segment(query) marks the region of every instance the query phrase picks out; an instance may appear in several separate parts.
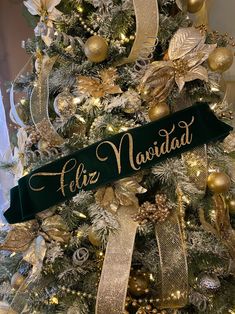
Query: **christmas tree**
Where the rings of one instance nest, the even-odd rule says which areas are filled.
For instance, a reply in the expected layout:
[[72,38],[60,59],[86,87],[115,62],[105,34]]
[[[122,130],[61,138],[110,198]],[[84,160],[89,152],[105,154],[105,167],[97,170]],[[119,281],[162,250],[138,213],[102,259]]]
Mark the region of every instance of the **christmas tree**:
[[[2,158],[1,168],[14,175],[15,186],[11,191],[11,204],[4,214],[8,223],[1,228],[0,299],[0,313],[28,313],[109,314],[136,313],[141,314],[166,313],[235,313],[235,232],[233,228],[235,209],[235,181],[234,166],[235,138],[231,126],[233,119],[232,104],[224,92],[223,73],[232,66],[235,45],[231,36],[210,29],[207,18],[207,0],[28,0],[24,1],[26,16],[34,26],[35,38],[24,41],[23,45],[30,58],[31,71],[22,70],[9,89],[11,98],[11,117],[16,127],[16,137],[12,138],[13,156]],[[18,94],[20,98],[18,104],[13,100]]]

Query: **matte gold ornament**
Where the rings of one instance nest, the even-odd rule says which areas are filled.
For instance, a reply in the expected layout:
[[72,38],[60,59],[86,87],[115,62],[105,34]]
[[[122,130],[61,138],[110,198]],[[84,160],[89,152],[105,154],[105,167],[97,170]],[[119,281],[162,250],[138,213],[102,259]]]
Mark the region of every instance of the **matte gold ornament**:
[[64,91],[56,96],[53,106],[56,113],[60,118],[64,119],[68,119],[73,116],[76,112],[77,108],[77,105],[75,101],[74,103],[74,96],[67,90]]
[[102,62],[103,61],[107,58],[108,54],[108,46],[107,42],[104,38],[100,36],[94,35],[87,40],[85,44],[84,49],[85,54],[89,61],[96,63]]
[[43,221],[41,227],[44,233],[45,233],[44,237],[46,238],[46,236],[47,236],[49,240],[53,240],[57,242],[64,243],[68,243],[70,238],[70,235],[68,227],[63,219],[60,215],[55,215],[50,217],[49,217],[44,220]]
[[17,290],[19,289],[24,282],[25,281],[25,277],[21,274],[17,272],[12,276],[11,281],[11,287]]
[[132,295],[136,296],[140,296],[146,293],[148,293],[149,280],[146,273],[141,274],[141,273],[139,274],[135,274],[130,276],[129,285],[129,291]]
[[233,62],[234,54],[232,50],[228,48],[224,47],[218,47],[220,48],[216,48],[209,56],[208,61],[209,68],[213,71],[217,72],[222,73],[226,71],[232,66]]
[[122,93],[122,92],[121,88],[117,85],[116,86],[115,82],[118,77],[116,68],[110,68],[100,71],[100,79],[83,76],[79,76],[77,81],[78,85],[78,89],[80,93],[84,94],[88,94],[90,96],[97,98],[103,97],[110,94],[118,94]]
[[235,213],[235,199],[233,198],[234,199],[230,199],[228,202],[228,206],[230,214],[234,215]]
[[102,245],[102,243],[96,232],[91,228],[89,229],[88,238],[89,240],[92,245],[98,247]]
[[36,236],[37,235],[39,226],[36,220],[32,220],[25,223],[16,224],[11,228],[2,244],[0,244],[0,249],[2,250],[6,250],[14,252],[23,252],[28,249],[28,248],[33,240]]
[[160,119],[170,114],[170,110],[168,105],[164,102],[162,102],[152,105],[151,106],[149,110],[148,109],[148,114],[149,118],[151,121],[155,121]]
[[196,13],[201,10],[204,4],[205,0],[187,0],[187,9],[189,13],[194,13],[192,14]]
[[208,177],[207,182],[208,188],[209,188],[211,192],[218,194],[221,193],[225,193],[229,190],[231,185],[231,181],[230,177],[226,174],[222,172],[212,172]]
[[205,44],[205,36],[197,29],[193,27],[189,27],[187,28],[181,28],[175,33],[170,42],[168,52],[168,56],[169,60],[165,61],[156,61],[150,64],[140,82],[139,89],[144,99],[150,101],[154,98],[155,101],[164,101],[172,89],[175,82],[181,92],[186,82],[192,81],[198,79],[208,81],[208,73],[206,68],[201,65],[209,56],[216,47],[216,45]]
[[17,314],[15,311],[14,312],[10,305],[6,302],[1,301],[0,304],[0,314]]

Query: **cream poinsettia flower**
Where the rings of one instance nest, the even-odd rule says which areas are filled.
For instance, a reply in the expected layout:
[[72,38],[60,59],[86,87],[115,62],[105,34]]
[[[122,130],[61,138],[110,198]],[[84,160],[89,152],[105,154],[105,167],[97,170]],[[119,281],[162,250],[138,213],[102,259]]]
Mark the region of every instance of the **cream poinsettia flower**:
[[182,28],[177,31],[170,42],[168,52],[168,61],[157,61],[150,64],[142,79],[139,87],[141,92],[149,98],[158,98],[162,100],[166,98],[175,82],[181,92],[186,82],[192,81],[198,79],[208,81],[208,71],[202,64],[207,60],[211,52],[216,48],[216,44],[205,44],[205,36],[197,29],[193,27]]
[[24,1],[24,4],[32,15],[39,15],[40,17],[40,21],[35,29],[35,34],[40,34],[42,38],[48,47],[52,42],[52,38],[51,31],[53,27],[53,21],[55,21],[59,19],[62,13],[58,9],[54,8],[62,1],[60,0],[26,0],[28,1]]

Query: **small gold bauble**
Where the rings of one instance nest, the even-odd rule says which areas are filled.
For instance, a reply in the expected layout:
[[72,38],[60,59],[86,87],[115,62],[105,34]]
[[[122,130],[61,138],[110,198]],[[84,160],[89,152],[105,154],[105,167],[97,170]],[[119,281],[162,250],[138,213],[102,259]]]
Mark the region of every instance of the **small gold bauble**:
[[16,312],[12,310],[9,304],[5,302],[1,301],[0,304],[0,314],[16,314]]
[[140,296],[144,294],[145,294],[148,289],[149,281],[147,277],[142,275],[143,274],[135,274],[131,276],[129,282],[129,291],[132,295],[136,296]]
[[213,172],[208,176],[207,183],[208,187],[212,193],[227,193],[231,185],[231,181],[230,177],[226,174],[222,172]]
[[17,290],[18,290],[23,283],[25,279],[25,277],[19,273],[17,272],[12,276],[11,281],[11,287]]
[[155,121],[160,119],[170,114],[170,110],[168,105],[164,102],[159,102],[161,103],[153,104],[152,104],[148,112],[149,119],[152,121]]
[[202,9],[204,2],[204,0],[187,0],[187,11],[190,13],[196,13]]
[[235,215],[235,199],[230,199],[228,202],[228,206],[230,214],[231,214]]
[[88,234],[88,238],[91,244],[98,247],[102,245],[102,243],[97,235],[91,227]]
[[66,90],[57,95],[54,101],[54,105],[53,103],[54,109],[55,111],[58,116],[63,119],[68,119],[72,117],[76,112],[77,106],[76,102],[74,102],[74,98],[72,94],[66,89]]
[[48,149],[49,147],[49,143],[43,139],[40,139],[38,143],[38,148],[40,151],[44,151]]
[[104,61],[107,58],[108,54],[108,45],[106,41],[103,37],[95,35],[95,36],[90,37],[86,42],[84,48],[85,55],[87,56],[88,60],[92,62],[97,63]]
[[234,57],[233,52],[231,49],[223,47],[218,47],[220,48],[216,48],[209,56],[208,61],[209,68],[213,71],[217,72],[222,73],[226,71],[230,68],[233,63],[233,59]]

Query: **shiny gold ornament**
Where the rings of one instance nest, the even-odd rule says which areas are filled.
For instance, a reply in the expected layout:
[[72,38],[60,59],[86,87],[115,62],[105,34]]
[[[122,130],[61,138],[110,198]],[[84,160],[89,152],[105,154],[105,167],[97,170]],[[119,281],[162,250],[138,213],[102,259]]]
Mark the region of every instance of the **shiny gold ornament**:
[[45,233],[44,237],[47,238],[49,239],[47,240],[53,240],[57,242],[64,243],[68,243],[70,238],[70,235],[68,227],[63,219],[60,215],[56,215],[49,217],[44,220],[43,221],[41,227],[44,233]]
[[162,102],[155,104],[151,105],[150,109],[148,110],[148,114],[149,118],[151,121],[155,121],[160,119],[170,114],[170,110],[168,105],[164,102]]
[[230,199],[228,202],[228,206],[230,214],[234,215],[235,213],[235,199]]
[[77,105],[75,101],[74,103],[74,98],[72,94],[66,88],[66,90],[57,95],[54,101],[53,107],[54,106],[55,113],[62,119],[68,119],[73,116],[76,112],[77,108]]
[[226,174],[222,172],[212,172],[208,177],[207,182],[208,188],[209,188],[211,192],[219,194],[220,193],[225,193],[229,190],[231,185],[231,181],[230,177]]
[[142,274],[142,273],[138,274],[134,274],[130,276],[129,285],[129,291],[132,295],[136,296],[140,296],[148,292],[149,280],[146,273]]
[[28,249],[28,248],[33,240],[36,236],[39,228],[38,224],[36,220],[32,220],[25,223],[22,223],[14,225],[9,231],[4,241],[0,246],[1,251],[2,250],[6,250],[14,252],[23,252]]
[[209,68],[213,71],[217,72],[222,73],[226,71],[232,66],[233,62],[234,54],[232,50],[228,48],[222,47],[218,47],[220,48],[216,48],[209,56],[208,61]]
[[40,139],[38,143],[38,149],[41,151],[45,151],[49,148],[50,144],[45,140],[44,139]]
[[116,68],[111,68],[100,71],[100,79],[83,76],[79,76],[77,81],[78,85],[78,91],[83,94],[87,94],[93,97],[98,98],[103,97],[110,94],[117,94],[122,93],[122,92],[121,88],[117,85],[116,86],[115,82],[118,77]]
[[57,305],[59,304],[59,300],[58,297],[54,296],[52,296],[49,301],[50,304],[54,304]]
[[194,13],[192,14],[196,13],[201,10],[205,1],[206,0],[187,0],[187,11],[190,13]]
[[89,61],[96,63],[102,62],[103,61],[107,58],[108,54],[108,46],[107,42],[103,37],[95,35],[95,36],[90,37],[86,42],[84,48],[84,50],[85,54]]
[[0,301],[0,314],[17,314],[16,312],[12,310],[11,306],[6,302]]
[[102,243],[96,232],[91,228],[89,229],[88,238],[90,242],[93,246],[97,246],[98,247],[102,245]]
[[11,281],[11,287],[17,290],[19,289],[25,280],[25,277],[21,274],[17,272],[12,276]]

